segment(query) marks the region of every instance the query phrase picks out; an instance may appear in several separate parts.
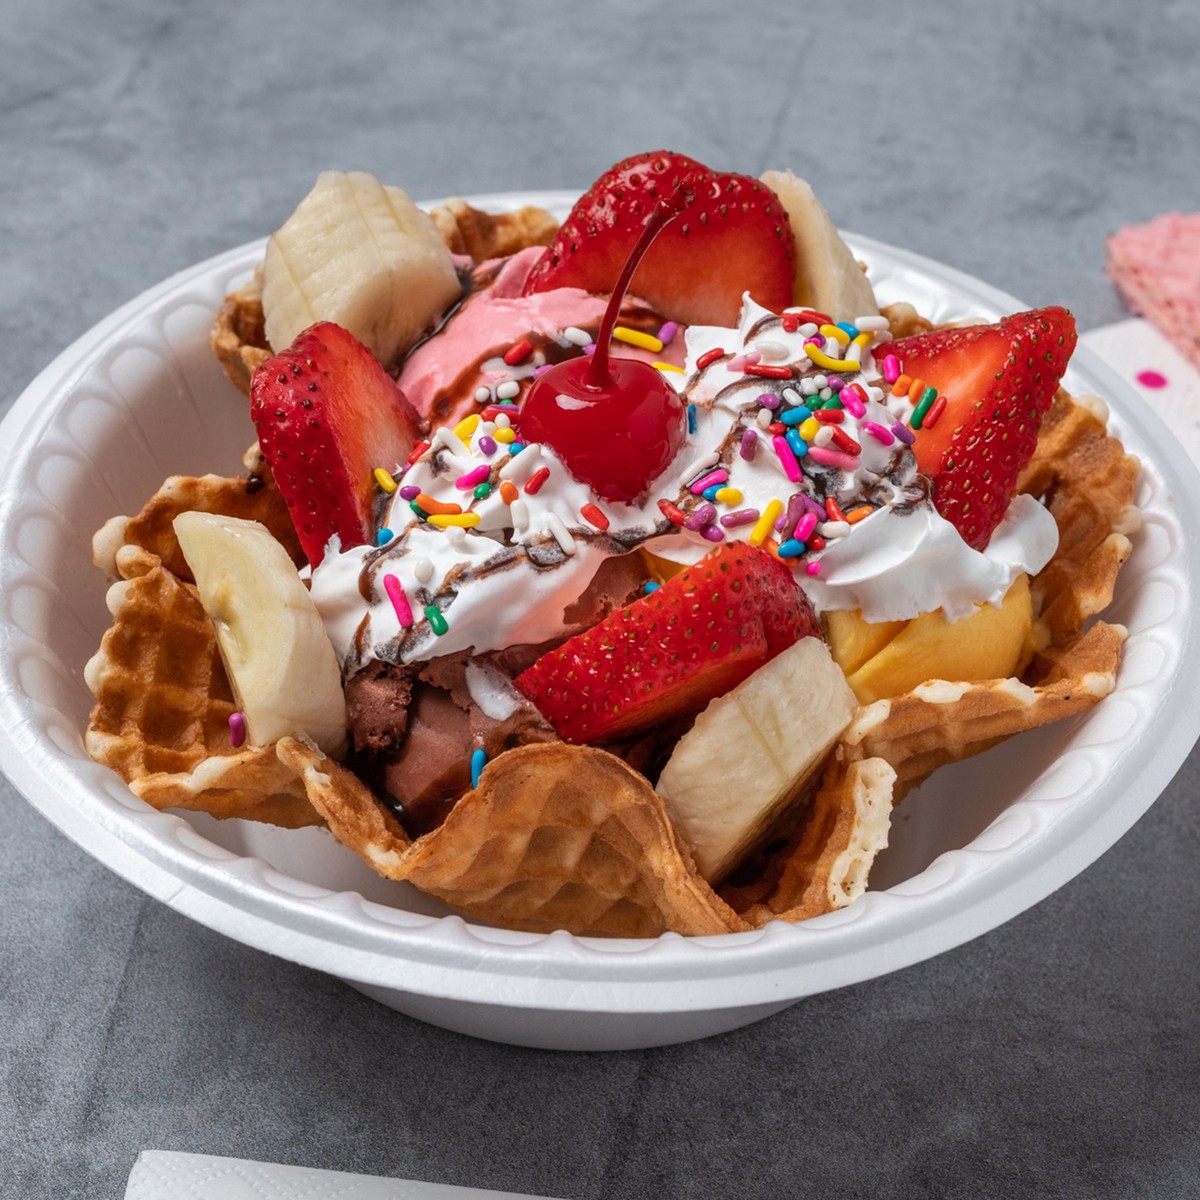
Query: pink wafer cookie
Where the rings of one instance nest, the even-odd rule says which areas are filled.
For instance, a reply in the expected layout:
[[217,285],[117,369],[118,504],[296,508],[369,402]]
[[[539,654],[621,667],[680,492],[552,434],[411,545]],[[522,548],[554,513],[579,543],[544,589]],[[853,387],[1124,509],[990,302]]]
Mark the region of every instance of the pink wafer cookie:
[[1200,214],[1166,213],[1143,225],[1124,227],[1108,239],[1108,273],[1132,310],[1145,316],[1196,366],[1200,368]]

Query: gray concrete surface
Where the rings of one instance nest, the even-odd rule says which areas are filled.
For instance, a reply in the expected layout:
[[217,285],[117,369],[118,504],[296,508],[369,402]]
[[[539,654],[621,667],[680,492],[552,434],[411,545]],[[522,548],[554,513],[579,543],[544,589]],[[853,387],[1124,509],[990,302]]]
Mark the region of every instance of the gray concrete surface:
[[[73,846],[0,779],[0,1197],[117,1197],[141,1147],[208,1152],[571,1197],[1180,1197],[1200,1195],[1199,755],[1195,751],[1156,806],[1110,853],[1050,899],[989,935],[919,967],[805,1002],[767,1022],[701,1044],[592,1057],[487,1045],[403,1019],[332,980],[230,942],[142,896]],[[1200,7],[1180,0],[1129,7],[1111,0],[1020,0],[1012,5],[701,3],[373,3],[6,0],[0,34],[0,338],[4,356],[3,410],[57,352],[118,304],[181,267],[271,230],[324,167],[366,168],[420,195],[583,186],[617,157],[664,144],[729,170],[788,165],[810,178],[841,225],[937,257],[1035,303],[1067,303],[1086,329],[1124,315],[1103,274],[1103,237],[1122,223],[1200,205]]]

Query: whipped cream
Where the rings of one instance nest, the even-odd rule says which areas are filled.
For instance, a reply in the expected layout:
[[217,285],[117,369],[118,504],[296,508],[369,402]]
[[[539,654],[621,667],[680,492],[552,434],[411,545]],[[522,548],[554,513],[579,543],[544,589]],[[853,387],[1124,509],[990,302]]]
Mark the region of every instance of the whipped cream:
[[[906,438],[911,407],[882,388],[868,336],[852,351],[830,337],[821,351],[817,324],[771,313],[746,297],[737,328],[692,327],[686,331],[686,367],[665,373],[689,405],[689,433],[677,458],[637,504],[600,500],[546,445],[520,443],[519,406],[497,406],[435,431],[428,450],[402,470],[383,523],[392,536],[379,546],[328,551],[312,577],[312,594],[346,670],[353,671],[375,658],[407,663],[465,650],[479,653],[548,640],[575,631],[569,614],[605,559],[641,548],[674,562],[693,563],[721,541],[746,538],[792,556],[797,577],[818,610],[859,609],[869,621],[901,620],[939,608],[953,621],[984,603],[999,603],[1018,574],[1040,571],[1057,547],[1057,530],[1051,515],[1031,497],[1017,497],[984,552],[973,550],[935,509]],[[839,430],[849,453],[797,420],[840,393],[849,396]],[[503,358],[489,364],[491,393],[505,382],[519,396],[545,355],[539,349],[531,360],[504,370]],[[566,355],[584,350],[551,323],[540,333]],[[833,371],[820,358],[858,354],[862,368]],[[471,363],[480,363],[478,342],[470,338]],[[443,372],[461,372],[463,363],[446,363]],[[439,524],[438,508],[457,509]],[[556,319],[571,320],[570,304]]]

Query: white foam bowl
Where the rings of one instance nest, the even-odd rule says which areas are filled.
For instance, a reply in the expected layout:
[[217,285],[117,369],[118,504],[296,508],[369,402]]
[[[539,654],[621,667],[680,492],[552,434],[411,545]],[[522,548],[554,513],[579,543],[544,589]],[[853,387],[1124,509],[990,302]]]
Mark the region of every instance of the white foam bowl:
[[[1200,734],[1200,707],[1168,701],[1200,673],[1200,647],[1192,630],[1200,551],[1195,538],[1200,479],[1165,428],[1127,386],[1082,348],[1066,380],[1074,392],[1095,391],[1111,404],[1113,428],[1144,464],[1137,497],[1146,521],[1107,618],[1127,625],[1129,634],[1116,692],[1083,717],[1040,730],[939,773],[903,805],[866,897],[844,910],[797,925],[776,923],[753,933],[688,939],[606,940],[500,931],[464,921],[408,887],[381,879],[322,830],[290,831],[197,815],[157,812],[135,797],[114,773],[89,761],[80,744],[91,700],[81,672],[108,624],[104,580],[91,564],[90,535],[107,516],[135,512],[168,474],[236,473],[253,433],[244,401],[225,380],[208,347],[209,324],[222,297],[246,279],[263,250],[256,242],[183,271],[118,310],[59,356],[26,390],[3,423],[0,462],[0,766],[32,803],[81,846],[143,891],[240,942],[340,977],[385,1004],[440,1026],[495,1040],[543,1047],[601,1049],[669,1044],[728,1030],[772,1014],[805,996],[878,976],[935,955],[995,927],[1061,886],[1111,846],[1160,794]],[[973,315],[992,318],[1025,307],[1012,298],[928,260],[849,234],[885,302],[905,298],[937,321]],[[479,206],[501,209],[534,202],[564,213],[574,197],[558,193],[477,197]]]

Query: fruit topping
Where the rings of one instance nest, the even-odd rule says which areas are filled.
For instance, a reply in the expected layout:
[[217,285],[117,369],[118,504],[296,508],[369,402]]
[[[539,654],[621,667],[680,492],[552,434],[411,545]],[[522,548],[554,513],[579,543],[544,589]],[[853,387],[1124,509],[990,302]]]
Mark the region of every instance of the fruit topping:
[[788,569],[767,553],[743,543],[729,543],[718,548],[653,591],[541,657],[514,682],[566,740],[600,742],[643,731],[665,720],[692,713],[732,688],[800,638],[821,635],[811,605]]
[[530,274],[524,294],[572,286],[603,294],[611,291],[647,216],[658,201],[668,198],[687,177],[696,195],[685,214],[651,248],[634,276],[632,291],[655,309],[685,324],[734,325],[746,290],[762,305],[778,311],[792,303],[795,248],[788,216],[772,190],[749,176],[716,172],[683,155],[663,150],[631,156],[602,175],[574,207],[552,244]]
[[893,394],[907,394],[915,409],[912,425],[921,430],[913,447],[921,470],[934,479],[934,503],[939,513],[955,526],[969,545],[983,550],[1007,510],[1014,493],[1018,473],[1034,453],[1043,415],[1052,401],[1077,340],[1074,317],[1059,306],[1007,316],[995,324],[938,330],[897,341],[888,348],[903,372],[892,386]]
[[377,468],[389,473],[406,460],[419,436],[419,420],[407,400],[370,351],[339,325],[325,322],[304,331],[289,348],[261,364],[251,380],[250,408],[262,449],[291,515],[305,553],[314,567],[320,563],[331,537],[338,536],[342,549],[374,541]]
[[625,294],[642,258],[658,235],[689,203],[686,180],[668,200],[659,201],[648,215],[615,284],[592,355],[558,362],[533,382],[520,413],[523,435],[551,446],[574,476],[606,500],[637,502],[674,459],[686,437],[685,407],[680,397],[654,366],[637,360],[612,358],[609,348]]
[[280,229],[269,239],[264,265],[262,300],[266,336],[272,349],[281,349],[316,321],[332,321],[346,328],[389,366],[429,330],[462,291],[452,258],[431,218],[398,187],[382,185],[369,173],[327,171]]

